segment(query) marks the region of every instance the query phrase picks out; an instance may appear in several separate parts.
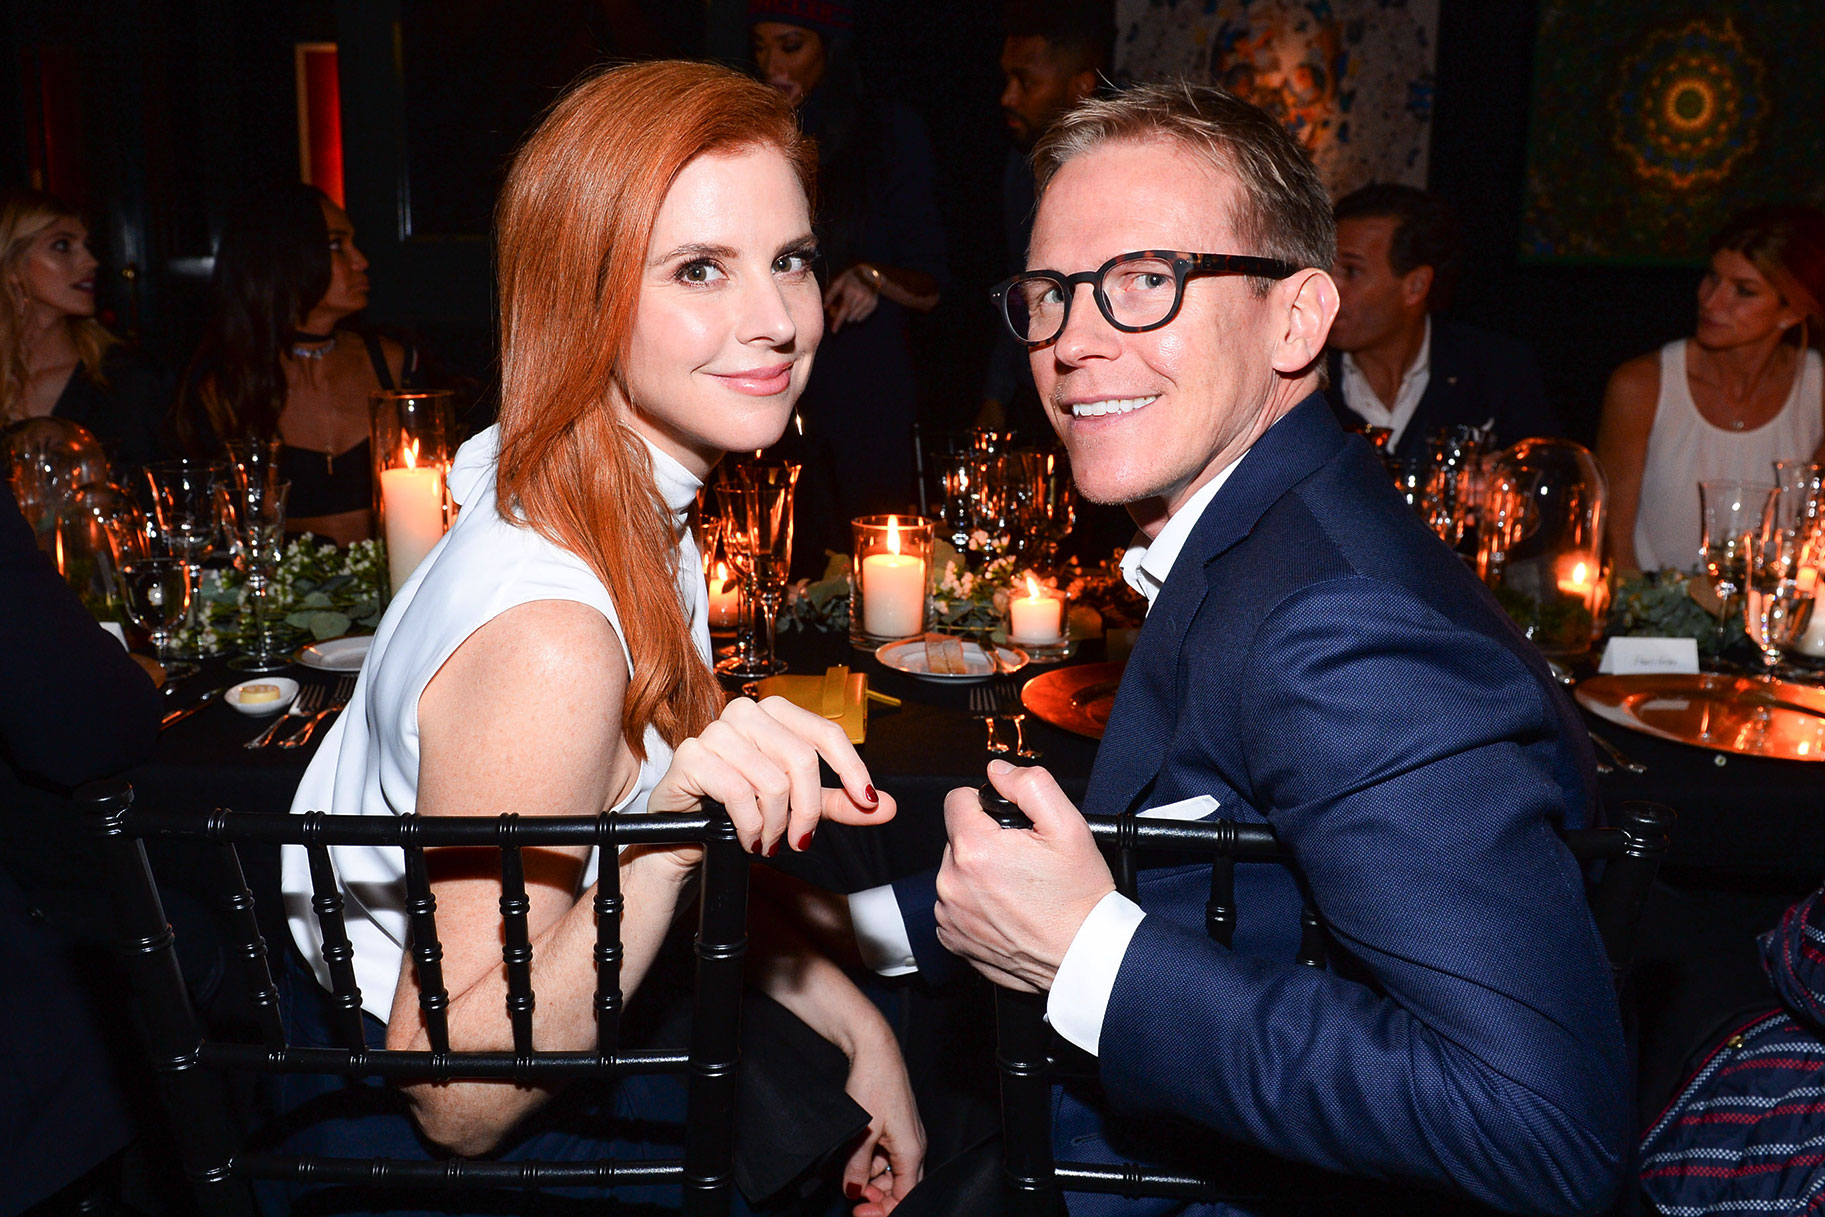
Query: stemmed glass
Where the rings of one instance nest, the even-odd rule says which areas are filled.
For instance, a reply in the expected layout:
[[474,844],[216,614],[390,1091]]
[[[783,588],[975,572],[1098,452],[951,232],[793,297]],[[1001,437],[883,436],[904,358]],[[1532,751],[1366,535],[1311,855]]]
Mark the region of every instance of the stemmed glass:
[[274,648],[274,632],[269,621],[271,580],[280,561],[284,538],[285,508],[290,482],[269,482],[259,476],[247,476],[242,468],[234,468],[228,482],[219,486],[219,499],[234,561],[246,576],[252,620],[252,651],[229,661],[230,668],[257,674],[277,671],[288,665],[289,659]]
[[1028,473],[1033,485],[1033,527],[1042,560],[1048,564],[1055,563],[1059,550],[1072,531],[1075,521],[1075,498],[1067,457],[1059,451],[1037,451],[1030,454]]
[[129,555],[120,567],[119,580],[124,608],[133,623],[148,632],[157,658],[169,678],[174,679],[194,673],[197,665],[176,661],[172,646],[174,629],[184,621],[192,599],[191,567],[186,557],[155,553],[160,546],[149,542],[140,553]]
[[[793,532],[793,498],[801,466],[783,462],[756,462],[743,465],[736,471],[737,480],[723,500],[734,508],[725,515],[724,543],[733,564],[742,572],[753,607],[753,655],[742,668],[721,668],[731,675],[750,678],[786,671],[786,665],[775,653],[776,622],[788,580]],[[737,662],[745,658],[738,651]]]
[[216,483],[228,477],[227,465],[188,459],[176,459],[149,463],[142,472],[150,495],[154,522],[167,548],[188,566],[192,592],[185,627],[194,629],[199,606],[196,594],[201,585],[202,561],[215,546],[221,524],[215,490]]
[[741,609],[733,645],[715,666],[719,674],[745,679],[770,673],[758,669],[755,623],[752,614],[755,601],[752,566],[748,559],[746,490],[737,472],[724,469],[714,487],[717,514],[714,521],[716,540],[711,550],[711,570],[718,557],[727,563],[738,583]]
[[1764,668],[1763,679],[1772,680],[1782,661],[1783,653],[1794,645],[1805,630],[1813,610],[1813,589],[1801,579],[1802,534],[1795,528],[1784,527],[1780,495],[1771,499],[1758,528],[1744,536],[1743,544],[1747,557],[1746,571],[1745,624],[1750,637],[1760,649]]
[[1748,574],[1748,538],[1760,529],[1763,518],[1775,509],[1776,488],[1770,484],[1708,479],[1698,483],[1701,512],[1700,561],[1720,602],[1717,641],[1720,652],[1726,641],[1732,598],[1745,587]]

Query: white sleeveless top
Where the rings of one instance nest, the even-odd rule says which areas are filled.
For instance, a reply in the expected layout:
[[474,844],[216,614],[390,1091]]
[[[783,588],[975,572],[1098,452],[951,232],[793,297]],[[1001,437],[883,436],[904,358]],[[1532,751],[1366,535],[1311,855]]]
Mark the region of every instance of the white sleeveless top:
[[1718,427],[1703,419],[1691,395],[1686,368],[1686,340],[1676,340],[1661,348],[1659,397],[1646,452],[1634,533],[1636,556],[1643,571],[1669,566],[1691,571],[1697,564],[1702,529],[1696,484],[1701,480],[1724,479],[1773,484],[1773,461],[1783,459],[1809,460],[1825,431],[1821,402],[1825,389],[1825,373],[1819,352],[1807,349],[1786,403],[1774,418],[1757,429],[1739,432]]
[[[462,509],[450,530],[409,578],[388,607],[363,665],[350,706],[326,734],[294,797],[292,811],[321,810],[350,815],[401,815],[414,811],[419,770],[418,704],[429,681],[466,638],[493,618],[518,605],[541,600],[573,600],[597,609],[614,628],[632,672],[623,623],[608,592],[582,559],[532,530],[503,520],[496,502],[497,429],[491,427],[461,447],[449,473],[451,494]],[[388,1019],[408,934],[401,852],[392,848],[339,847],[332,850],[364,1009],[383,1021]],[[707,589],[686,517],[702,483],[676,461],[648,442],[653,475],[679,535],[678,585],[699,654],[709,660]],[[309,911],[310,883],[305,849],[286,846],[282,859],[283,904],[294,939],[326,990],[330,985],[316,919]],[[649,724],[644,735],[646,754],[633,791],[613,809],[639,811],[670,764],[672,751]],[[580,882],[585,888],[596,880],[597,860],[592,853]]]

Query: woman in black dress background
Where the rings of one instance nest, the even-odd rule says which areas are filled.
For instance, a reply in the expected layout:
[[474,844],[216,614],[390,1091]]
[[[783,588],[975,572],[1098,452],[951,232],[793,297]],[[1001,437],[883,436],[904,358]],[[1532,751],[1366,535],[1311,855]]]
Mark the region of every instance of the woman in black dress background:
[[8,193],[0,203],[0,281],[5,282],[6,306],[0,309],[0,424],[47,416],[76,422],[94,435],[107,451],[118,478],[124,479],[128,470],[153,459],[158,424],[170,404],[170,379],[154,360],[124,344],[95,318],[98,261],[90,249],[88,229],[74,208],[43,192],[24,190]]
[[312,186],[290,183],[252,200],[237,211],[220,241],[213,286],[214,308],[187,372],[173,422],[180,444],[195,456],[213,455],[227,439],[276,436],[282,440],[280,471],[291,484],[287,513],[288,532],[311,532],[342,544],[373,536],[369,395],[374,390],[417,387],[417,355],[402,344],[348,324],[368,304],[368,262],[355,244],[353,227],[344,211]]

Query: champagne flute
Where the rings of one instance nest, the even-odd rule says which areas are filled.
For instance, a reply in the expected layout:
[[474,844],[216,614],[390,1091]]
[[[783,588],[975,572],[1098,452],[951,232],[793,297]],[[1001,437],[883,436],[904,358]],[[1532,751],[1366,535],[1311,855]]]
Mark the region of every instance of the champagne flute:
[[746,555],[756,596],[755,625],[756,645],[755,666],[761,676],[786,671],[786,664],[777,657],[775,648],[777,618],[788,581],[793,537],[793,505],[796,482],[802,468],[798,464],[770,461],[746,464],[740,470]]
[[714,488],[718,513],[718,542],[721,554],[739,581],[742,610],[735,642],[728,655],[716,664],[717,673],[741,679],[750,679],[769,674],[758,667],[755,621],[753,617],[756,595],[746,522],[748,513],[746,500],[752,496],[734,472],[725,470]]
[[1717,646],[1720,653],[1725,645],[1733,597],[1745,588],[1748,572],[1747,537],[1760,529],[1763,518],[1775,507],[1776,487],[1763,483],[1747,483],[1731,480],[1709,480],[1698,482],[1701,516],[1700,562],[1720,602],[1718,617]]

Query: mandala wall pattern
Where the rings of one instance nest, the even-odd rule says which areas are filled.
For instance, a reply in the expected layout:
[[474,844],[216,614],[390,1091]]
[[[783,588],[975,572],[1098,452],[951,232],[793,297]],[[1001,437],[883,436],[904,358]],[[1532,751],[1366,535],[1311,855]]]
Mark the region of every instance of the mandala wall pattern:
[[1766,201],[1825,200],[1825,142],[1818,117],[1825,112],[1825,85],[1808,57],[1791,54],[1796,40],[1825,39],[1825,20],[1816,0],[1761,0],[1731,4],[1623,0],[1592,6],[1581,0],[1542,0],[1522,238],[1523,255],[1538,260],[1693,262],[1703,260],[1707,235],[1738,209]]

